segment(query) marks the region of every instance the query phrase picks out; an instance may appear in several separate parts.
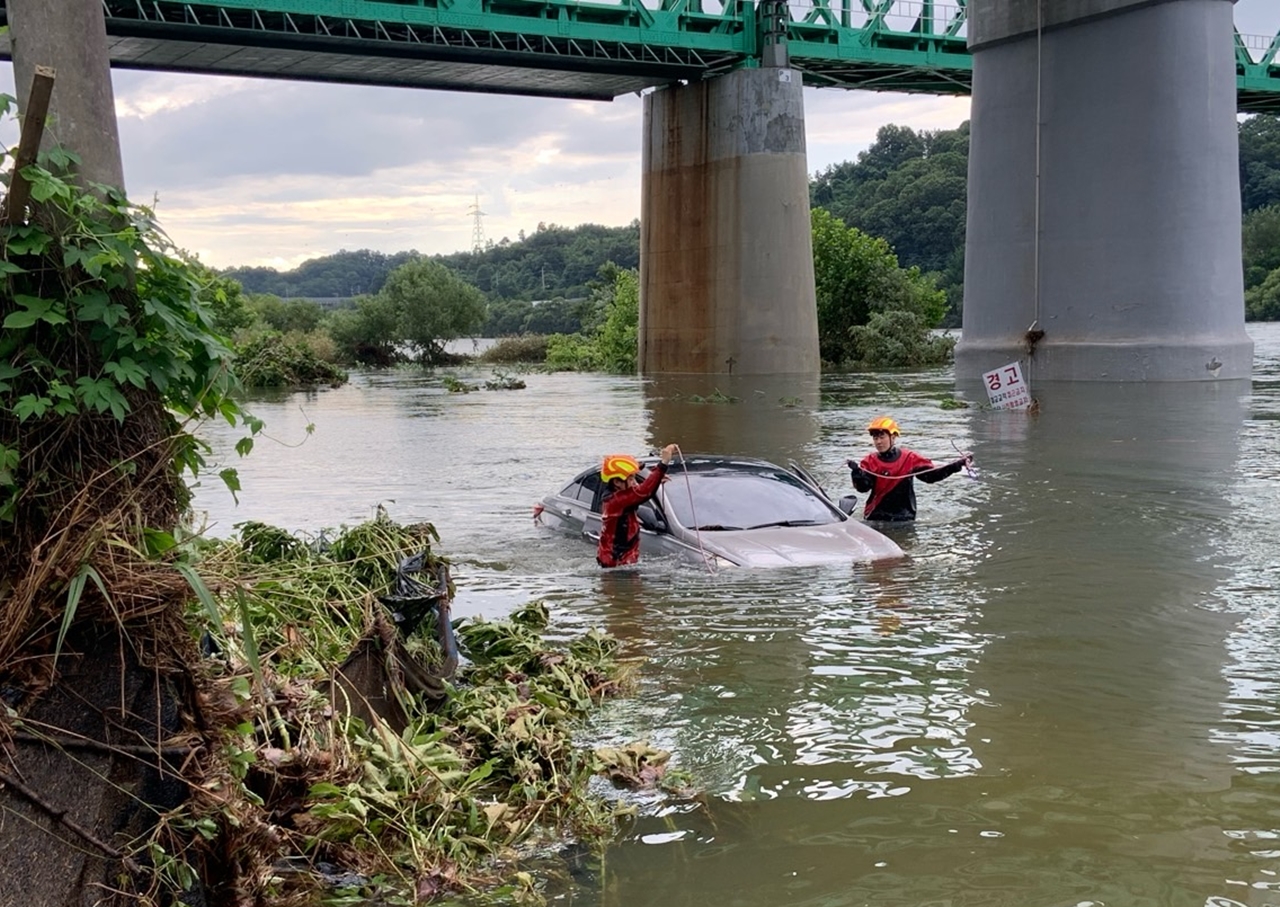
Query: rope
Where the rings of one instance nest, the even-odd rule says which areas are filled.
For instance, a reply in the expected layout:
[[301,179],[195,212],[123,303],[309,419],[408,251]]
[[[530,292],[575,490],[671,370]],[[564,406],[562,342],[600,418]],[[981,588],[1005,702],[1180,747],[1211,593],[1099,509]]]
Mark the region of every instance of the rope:
[[[964,466],[964,471],[969,478],[977,481],[978,475],[967,460]],[[955,443],[954,439],[949,439],[949,442],[955,451],[960,455],[962,459],[966,458],[966,453]]]
[[[860,470],[877,480],[895,482],[907,479],[918,477],[947,469],[954,465],[954,461],[937,466],[912,472],[904,475],[894,476],[884,475],[867,470],[861,470],[860,463],[856,464]],[[970,472],[967,463],[964,468],[968,471],[971,478],[976,478],[976,475]],[[854,461],[847,461],[851,463]]]
[[680,456],[680,461],[686,482],[686,487],[689,499],[691,518],[696,539],[698,544],[698,548],[708,572],[713,574],[717,572],[714,562],[705,550],[701,537],[700,527],[697,518],[686,459],[680,447],[676,444],[676,451]]

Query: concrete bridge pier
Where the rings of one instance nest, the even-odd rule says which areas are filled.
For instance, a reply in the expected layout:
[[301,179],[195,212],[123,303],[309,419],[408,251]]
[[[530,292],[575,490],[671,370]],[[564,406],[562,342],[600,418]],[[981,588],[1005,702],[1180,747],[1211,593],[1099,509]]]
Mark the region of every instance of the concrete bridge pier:
[[742,69],[707,81],[657,90],[645,97],[640,268],[639,367],[642,374],[776,374],[817,373],[819,365],[801,76],[787,68]]
[[1190,381],[1249,377],[1254,347],[1244,330],[1232,2],[1228,0],[970,0],[969,28],[974,67],[963,333],[957,352],[956,376],[962,380],[1022,358],[1038,380]]
[[77,174],[86,184],[95,182],[123,189],[124,183],[104,15],[100,0],[6,0],[15,82],[20,111],[26,112],[35,67],[44,65],[56,69],[56,81],[51,97],[49,122],[42,141],[45,149],[59,144],[76,152],[82,160]]

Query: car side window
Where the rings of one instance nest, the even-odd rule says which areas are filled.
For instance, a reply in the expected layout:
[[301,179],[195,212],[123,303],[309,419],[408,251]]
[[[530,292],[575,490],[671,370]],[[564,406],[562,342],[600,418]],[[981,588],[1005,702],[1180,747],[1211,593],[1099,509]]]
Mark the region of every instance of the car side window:
[[584,503],[594,512],[600,512],[601,507],[600,503],[603,491],[603,484],[598,473],[582,477],[582,492],[579,499]]
[[559,496],[572,500],[576,499],[590,508],[597,495],[597,490],[600,484],[600,479],[598,471],[590,470],[576,476],[573,480],[558,492]]

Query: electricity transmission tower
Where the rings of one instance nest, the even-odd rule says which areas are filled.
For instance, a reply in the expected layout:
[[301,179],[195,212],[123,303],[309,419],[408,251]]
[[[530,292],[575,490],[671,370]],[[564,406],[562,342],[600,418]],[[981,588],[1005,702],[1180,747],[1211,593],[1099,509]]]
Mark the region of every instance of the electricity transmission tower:
[[485,241],[482,220],[485,213],[480,209],[478,195],[477,193],[474,204],[469,208],[469,213],[473,218],[472,251],[476,253],[483,251]]

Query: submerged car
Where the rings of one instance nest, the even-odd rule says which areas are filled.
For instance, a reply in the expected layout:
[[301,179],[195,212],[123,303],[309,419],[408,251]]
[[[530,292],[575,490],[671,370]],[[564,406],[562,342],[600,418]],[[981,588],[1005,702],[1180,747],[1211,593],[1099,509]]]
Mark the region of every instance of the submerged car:
[[[644,556],[675,555],[687,561],[725,566],[763,567],[876,561],[904,556],[895,541],[848,515],[853,508],[852,497],[835,504],[803,469],[794,465],[788,469],[763,460],[723,456],[692,455],[671,463],[667,478],[653,498],[636,511],[641,524],[641,549]],[[535,518],[543,524],[598,541],[601,529],[601,503],[606,490],[598,465],[581,471],[573,480],[535,505]],[[640,461],[647,470],[658,462],[655,456]]]

